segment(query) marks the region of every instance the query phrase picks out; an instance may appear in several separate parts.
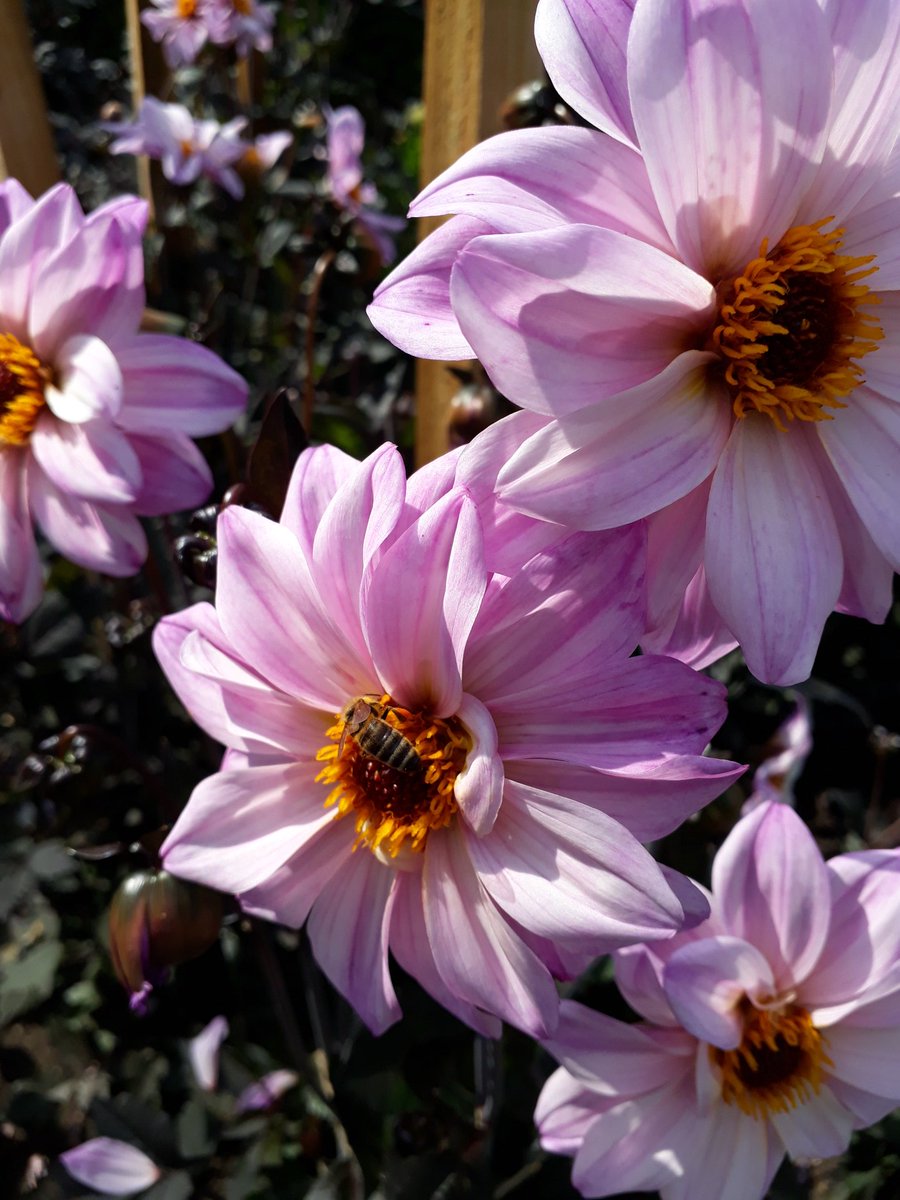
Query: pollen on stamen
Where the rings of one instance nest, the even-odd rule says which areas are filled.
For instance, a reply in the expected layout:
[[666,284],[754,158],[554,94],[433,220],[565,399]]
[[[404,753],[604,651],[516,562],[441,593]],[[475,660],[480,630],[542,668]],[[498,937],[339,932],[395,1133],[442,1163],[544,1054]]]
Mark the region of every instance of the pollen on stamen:
[[10,334],[0,333],[0,445],[23,446],[27,444],[45,403],[45,386],[52,381],[52,371],[44,366],[32,350]]
[[874,256],[855,257],[839,254],[843,229],[823,230],[834,219],[829,217],[811,225],[797,226],[788,231],[771,253],[764,239],[759,256],[750,262],[741,274],[720,286],[719,322],[712,333],[711,347],[720,354],[735,416],[740,420],[755,412],[767,415],[782,432],[790,421],[832,420],[830,409],[846,408],[845,399],[865,378],[858,360],[875,351],[883,333],[877,318],[865,309],[880,302],[861,281],[876,271]]
[[827,1054],[823,1035],[813,1024],[808,1012],[800,1006],[790,1004],[779,1010],[758,1009],[745,999],[741,1007],[744,1020],[742,1041],[737,1049],[728,1051],[709,1046],[709,1058],[720,1078],[722,1101],[736,1105],[750,1117],[763,1118],[773,1113],[784,1113],[807,1101],[821,1089],[824,1068],[834,1065]]
[[315,779],[330,788],[324,803],[326,807],[336,807],[338,817],[354,816],[357,836],[355,847],[365,846],[384,860],[399,866],[410,855],[423,851],[430,832],[451,826],[458,810],[453,787],[471,748],[471,737],[457,718],[437,718],[429,714],[411,711],[395,704],[388,695],[374,698],[377,716],[411,744],[418,759],[412,769],[399,769],[366,752],[355,736],[347,736],[344,713],[337,716],[335,723],[326,733],[330,740],[317,752],[317,760],[325,765]]

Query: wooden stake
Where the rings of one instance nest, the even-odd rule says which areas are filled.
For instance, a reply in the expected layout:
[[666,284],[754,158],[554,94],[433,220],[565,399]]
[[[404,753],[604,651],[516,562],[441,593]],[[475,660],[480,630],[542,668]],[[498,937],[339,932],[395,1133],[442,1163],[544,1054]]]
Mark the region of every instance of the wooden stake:
[[[130,60],[132,105],[136,117],[144,98],[148,93],[163,98],[167,87],[169,74],[160,47],[156,44],[140,21],[141,0],[125,0],[126,28]],[[138,155],[136,161],[138,192],[149,203],[151,227],[155,222],[156,208],[154,198],[154,185],[160,178],[158,167],[154,167],[146,155]]]
[[[421,183],[427,184],[477,142],[501,129],[499,113],[503,101],[516,86],[542,76],[544,72],[534,43],[533,28],[537,0],[426,0],[424,83],[425,116],[423,132]],[[421,360],[417,366],[416,462],[421,465],[448,450],[447,429],[450,403],[459,386],[444,362]],[[441,222],[432,218],[420,222],[423,237]]]
[[34,58],[30,35],[21,0],[0,0],[0,178],[15,177],[36,197],[60,180],[60,170],[46,108],[46,102]]

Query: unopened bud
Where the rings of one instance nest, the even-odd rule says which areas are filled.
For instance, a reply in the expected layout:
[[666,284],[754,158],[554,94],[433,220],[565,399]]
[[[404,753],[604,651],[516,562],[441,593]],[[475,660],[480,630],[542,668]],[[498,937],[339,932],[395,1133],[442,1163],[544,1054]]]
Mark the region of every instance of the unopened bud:
[[130,991],[132,1009],[143,1013],[150,992],[165,980],[171,967],[197,957],[217,940],[223,913],[224,899],[222,894],[197,884],[182,880],[161,869],[149,868],[135,872],[122,882],[114,895],[109,912],[110,951],[114,968],[120,981]]

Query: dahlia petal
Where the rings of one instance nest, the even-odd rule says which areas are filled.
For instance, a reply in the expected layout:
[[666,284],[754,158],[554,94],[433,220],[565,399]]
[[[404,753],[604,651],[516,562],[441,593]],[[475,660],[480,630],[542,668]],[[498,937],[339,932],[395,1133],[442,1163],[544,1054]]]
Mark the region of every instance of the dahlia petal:
[[[569,532],[565,527],[527,517],[499,501],[495,494],[497,477],[506,462],[529,436],[549,423],[549,419],[521,410],[492,424],[461,450],[455,481],[466,486],[477,502],[484,530],[486,559],[490,569],[502,575],[515,576],[524,563]],[[449,456],[443,455],[440,462]]]
[[229,1034],[229,1025],[226,1017],[220,1015],[213,1018],[200,1033],[190,1040],[187,1047],[189,1061],[196,1080],[201,1089],[208,1092],[214,1092],[218,1083],[219,1051],[222,1043]]
[[240,1114],[263,1111],[270,1108],[279,1100],[281,1096],[300,1082],[300,1077],[297,1072],[287,1069],[276,1069],[244,1088],[235,1100],[235,1113]]
[[[636,525],[604,533],[573,533],[525,563],[502,587],[488,593],[471,636],[466,657],[464,677],[467,688],[489,704],[540,687],[550,696],[565,690],[574,669],[580,673],[588,656],[594,668],[632,653],[645,625],[644,569],[645,553],[644,528]],[[542,648],[539,662],[534,655],[537,645]]]
[[388,935],[394,896],[395,872],[382,864],[371,854],[364,851],[354,856],[344,872],[327,884],[314,905],[307,923],[308,936],[317,962],[333,985],[353,1006],[373,1033],[380,1034],[402,1015],[391,981],[388,962]]
[[773,994],[775,982],[769,963],[756,947],[737,937],[708,937],[681,947],[672,954],[665,967],[663,985],[668,1002],[682,1026],[701,1041],[729,1051],[740,1046],[743,1034],[743,1018],[738,1009],[738,1003],[745,994],[751,998]]
[[143,254],[140,240],[146,231],[149,218],[149,202],[139,197],[127,194],[114,197],[100,206],[86,217],[86,224],[102,223],[112,219],[118,222],[138,236],[131,242],[135,259],[143,274]]
[[371,454],[338,490],[322,514],[314,535],[311,566],[319,587],[320,594],[329,596],[334,620],[354,644],[357,655],[364,661],[368,656],[361,628],[360,598],[363,575],[373,556],[394,531],[404,507],[407,474],[397,447],[387,443]]
[[286,494],[280,523],[295,534],[308,558],[312,558],[312,549],[316,531],[324,513],[337,491],[352,479],[361,466],[358,460],[328,443],[302,451],[293,469]]
[[900,404],[863,386],[855,390],[848,408],[840,412],[834,422],[823,423],[819,435],[832,464],[856,511],[878,547],[895,569],[900,568],[900,527],[892,516],[894,500],[891,483],[900,469]]
[[541,0],[537,10],[535,25],[535,39],[544,65],[557,91],[574,109],[604,133],[629,145],[635,145],[635,133],[626,83],[626,50],[634,0]]
[[[879,292],[876,314],[885,336],[878,344],[877,351],[865,358],[865,384],[867,388],[892,401],[900,401],[900,383],[897,378],[900,371],[900,295],[895,292]],[[900,223],[900,200],[898,200],[891,240],[892,246],[900,242],[896,235]],[[881,268],[879,259],[878,285],[881,285]],[[836,420],[840,421],[845,413],[836,414]],[[855,391],[850,400],[851,405],[856,397]]]
[[842,1153],[847,1147],[856,1124],[853,1114],[838,1101],[827,1086],[823,1086],[813,1098],[784,1112],[771,1112],[768,1117],[791,1158],[802,1160],[831,1157]]
[[495,385],[525,409],[552,415],[571,413],[652,379],[677,357],[691,331],[710,318],[715,294],[710,284],[663,251],[620,233],[581,223],[543,231],[479,237],[466,244],[452,271],[450,295],[460,326]]
[[85,220],[73,188],[66,184],[58,184],[42,195],[5,230],[0,241],[0,310],[2,314],[4,330],[22,340],[29,340],[28,315],[36,279],[48,257],[61,245],[71,240]]
[[619,1106],[605,1113],[591,1125],[573,1163],[572,1183],[582,1194],[594,1197],[618,1196],[623,1190],[665,1190],[667,1197],[691,1160],[702,1125],[684,1096],[684,1089],[670,1086]]
[[539,1096],[534,1113],[534,1122],[538,1130],[541,1146],[552,1153],[574,1156],[585,1136],[590,1125],[600,1113],[616,1105],[620,1101],[597,1095],[578,1081],[564,1068],[560,1067],[546,1081]]
[[614,528],[653,513],[698,487],[712,473],[729,436],[730,420],[728,409],[710,389],[706,369],[710,356],[695,350],[680,355],[656,377],[606,402],[563,417],[531,435],[498,475],[498,494],[505,503],[536,517],[584,529]]
[[738,643],[724,624],[711,600],[704,570],[702,566],[688,585],[674,624],[662,635],[659,630],[644,635],[641,644],[642,650],[672,657],[698,670],[702,670],[736,648]]
[[161,1170],[148,1156],[134,1146],[111,1138],[99,1137],[88,1141],[60,1155],[60,1161],[70,1175],[81,1184],[107,1195],[128,1196],[149,1187],[161,1177]]
[[4,234],[10,225],[24,217],[35,206],[35,202],[29,193],[17,179],[9,178],[0,182],[0,237]]
[[[900,857],[894,851],[867,851],[839,856],[825,864],[832,886],[832,907],[828,942],[815,970],[804,986],[804,1000],[820,1009],[839,1007],[842,1016],[900,986]],[[825,1018],[830,1025],[835,1018],[831,1015]]]
[[373,691],[375,670],[353,658],[352,645],[323,610],[318,591],[299,545],[288,529],[258,514],[229,505],[218,519],[217,607],[222,628],[238,655],[282,691],[320,710],[338,712],[350,698]]
[[778,238],[788,227],[824,153],[830,105],[832,48],[825,21],[816,0],[799,0],[788,7],[776,0],[655,0],[638,5],[631,28],[628,56],[628,80],[635,126],[662,218],[684,262],[713,279],[733,275],[758,254],[762,238]]
[[717,854],[713,867],[712,884],[722,922],[730,933],[755,945],[771,965],[780,989],[799,984],[811,973],[827,944],[831,903],[829,880],[822,857],[806,825],[789,806],[770,800],[739,821]]
[[647,586],[648,590],[648,625],[650,630],[658,630],[673,625],[685,592],[701,565],[709,494],[712,479],[711,475],[697,487],[672,503],[651,514],[647,520],[648,540]]
[[407,353],[415,356],[448,360],[467,360],[476,356],[460,329],[450,301],[450,274],[458,255],[472,238],[494,231],[486,222],[468,217],[456,217],[438,228],[395,268],[377,288],[367,313],[374,327],[384,336]]
[[305,922],[313,905],[323,890],[335,876],[352,868],[353,848],[357,837],[352,822],[332,821],[321,826],[296,855],[269,878],[238,897],[243,911],[298,930]]
[[468,852],[482,885],[496,904],[518,925],[543,937],[573,943],[587,940],[596,955],[636,941],[668,937],[682,926],[684,911],[651,855],[616,822],[598,809],[509,780],[504,790],[504,802],[490,835],[467,838]]
[[30,447],[37,463],[58,488],[86,500],[123,504],[133,501],[141,490],[142,474],[140,461],[126,436],[109,421],[93,420],[78,425],[59,420],[46,409],[40,416],[31,436]]
[[900,1087],[896,1067],[900,1050],[900,1028],[857,1028],[842,1023],[828,1028],[826,1036],[828,1054],[833,1064],[829,1069],[838,1079],[870,1093],[900,1102]]
[[308,764],[286,763],[218,773],[200,781],[160,850],[166,869],[176,875],[230,893],[243,893],[268,879],[323,827],[334,820],[334,812],[323,808],[321,785],[314,783]]
[[[854,257],[874,255],[877,273],[870,281],[870,287],[881,293],[887,293],[900,288],[900,239],[896,236],[900,221],[900,201],[896,195],[890,197],[855,211],[841,222],[847,233],[842,240],[842,253]],[[879,346],[879,356],[867,360],[866,373],[871,382],[872,369],[885,352],[893,352],[894,343],[890,339]],[[883,295],[883,302],[890,302],[896,305],[896,298]],[[882,318],[883,309],[879,308],[877,317]],[[831,210],[821,209],[825,213]]]
[[881,623],[886,619],[893,600],[893,567],[874,541],[862,519],[857,512],[821,443],[811,441],[809,448],[815,450],[816,467],[825,485],[831,509],[840,537],[843,555],[844,573],[841,591],[836,606],[838,611],[860,616],[872,622]]
[[134,511],[143,516],[157,516],[199,507],[209,496],[213,486],[212,473],[203,455],[193,442],[184,436],[158,437],[129,434],[128,439],[140,465],[142,482],[134,503]]
[[595,1095],[623,1099],[652,1092],[675,1083],[693,1071],[694,1040],[680,1031],[660,1031],[638,1024],[627,1024],[570,1000],[560,1002],[559,1024],[553,1037],[543,1040],[542,1045],[583,1086]]
[[142,255],[138,257],[140,238],[129,225],[114,220],[86,222],[76,234],[48,257],[35,278],[28,319],[33,349],[45,361],[54,361],[64,343],[77,336],[93,336],[109,344],[135,333],[140,322],[145,302]]
[[124,383],[124,399],[118,421],[127,431],[157,436],[178,433],[193,436],[205,436],[223,431],[243,411],[247,396],[247,383],[210,350],[186,339],[160,334],[141,334],[115,348]]
[[823,214],[836,213],[842,219],[870,189],[873,176],[882,176],[896,144],[896,107],[894,99],[900,86],[900,14],[895,7],[876,0],[839,0],[824,6],[834,49],[833,103],[826,158],[810,189],[805,209],[815,205],[818,220]]
[[641,843],[653,842],[670,834],[699,809],[720,795],[743,774],[746,768],[717,758],[683,755],[657,755],[653,761],[628,763],[618,768],[596,768],[576,765],[554,759],[506,760],[504,765],[507,777],[542,791],[551,791],[602,811],[621,825]]
[[[242,671],[247,679],[254,678],[241,662],[233,661],[226,672],[222,670],[224,657],[229,653],[228,643],[221,630],[216,611],[210,604],[200,603],[174,614],[164,616],[153,631],[153,648],[172,688],[191,716],[204,731],[219,742],[236,749],[267,753],[273,749],[268,738],[260,740],[237,729],[224,703],[225,680],[239,678]],[[181,657],[186,640],[201,637],[220,652],[215,664],[221,674],[214,674],[212,670],[197,673],[197,655],[192,666],[187,666]],[[277,695],[272,691],[271,698],[277,702]]]
[[147,554],[146,538],[138,520],[123,506],[109,506],[82,499],[58,488],[31,462],[28,468],[28,494],[33,515],[48,540],[63,555],[79,565],[117,577],[132,575],[139,569]]
[[25,499],[25,457],[14,450],[0,451],[0,618],[14,622],[21,622],[38,606],[43,592],[43,580],[40,560]]
[[467,1003],[449,989],[438,972],[424,919],[420,873],[397,873],[397,895],[392,912],[390,927],[390,949],[400,966],[421,984],[424,989],[445,1008],[484,1037],[495,1038],[501,1036],[502,1026],[498,1019],[473,1005]]
[[498,752],[496,728],[488,709],[474,696],[464,693],[456,715],[471,736],[473,744],[467,756],[464,768],[457,776],[454,786],[454,794],[464,818],[471,829],[480,837],[491,831],[503,799],[504,767]]
[[419,516],[449,492],[457,482],[458,467],[464,447],[460,446],[443,454],[420,467],[412,474],[407,482],[406,493],[407,513]]
[[684,1176],[666,1192],[674,1200],[754,1200],[767,1194],[771,1181],[784,1155],[783,1148],[769,1130],[765,1121],[751,1121],[735,1106],[719,1105],[705,1118],[688,1145],[683,1144],[677,1158],[684,1169]]
[[228,724],[226,743],[253,753],[281,753],[306,762],[312,767],[316,753],[326,740],[326,732],[333,719],[331,715],[316,711],[277,691],[235,658],[227,641],[211,620],[208,628],[188,632],[179,649],[180,664],[193,680],[206,680],[221,688],[222,704]]
[[736,424],[714,475],[708,511],[705,566],[711,597],[724,622],[739,641],[751,671],[763,682],[783,685],[799,682],[809,675],[826,618],[834,608],[840,592],[843,568],[840,540],[814,453],[807,450],[806,440],[818,434],[795,423],[786,435],[763,415],[754,415]]
[[476,508],[463,489],[455,489],[414,522],[384,552],[370,578],[363,602],[363,628],[380,678],[386,691],[402,704],[431,710],[437,717],[456,713],[462,700],[461,667],[467,640],[479,609],[488,578],[483,557],[481,528]]
[[76,334],[63,343],[57,350],[55,361],[57,383],[48,384],[45,389],[45,397],[49,408],[55,416],[66,422],[83,423],[98,417],[117,416],[122,402],[123,381],[119,363],[105,342],[93,336]]
[[568,704],[546,705],[546,694],[536,687],[492,706],[503,759],[558,758],[570,763],[607,768],[625,767],[636,762],[658,760],[668,754],[700,754],[725,717],[725,698],[722,686],[673,660],[647,655],[618,663],[614,675],[599,674],[588,657],[578,675],[572,671]]
[[[463,213],[488,223],[482,232],[509,234],[546,229],[570,223],[600,226],[626,234],[670,253],[674,250],[657,212],[643,160],[635,151],[587,129],[556,127],[506,132],[477,144],[423,190],[410,207],[411,216]],[[553,172],[547,170],[548,161],[555,163]]]
[[430,836],[425,853],[422,890],[426,928],[438,971],[447,987],[460,999],[496,1015],[535,1037],[548,1035],[557,1023],[558,997],[551,975],[532,951],[528,949],[495,906],[480,882],[470,859],[465,840],[452,832]]
[[856,1129],[865,1128],[881,1120],[898,1105],[895,1097],[874,1096],[869,1092],[859,1089],[831,1076],[828,1082],[829,1089],[840,1104],[852,1112],[856,1120]]

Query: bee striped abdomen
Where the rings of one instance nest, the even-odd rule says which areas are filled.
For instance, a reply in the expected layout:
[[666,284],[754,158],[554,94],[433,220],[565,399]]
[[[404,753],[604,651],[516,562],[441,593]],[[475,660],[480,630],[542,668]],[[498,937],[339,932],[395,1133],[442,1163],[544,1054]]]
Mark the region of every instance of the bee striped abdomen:
[[375,718],[370,721],[358,736],[357,741],[362,751],[382,763],[396,770],[407,773],[415,771],[419,766],[421,761],[412,743],[383,719]]

